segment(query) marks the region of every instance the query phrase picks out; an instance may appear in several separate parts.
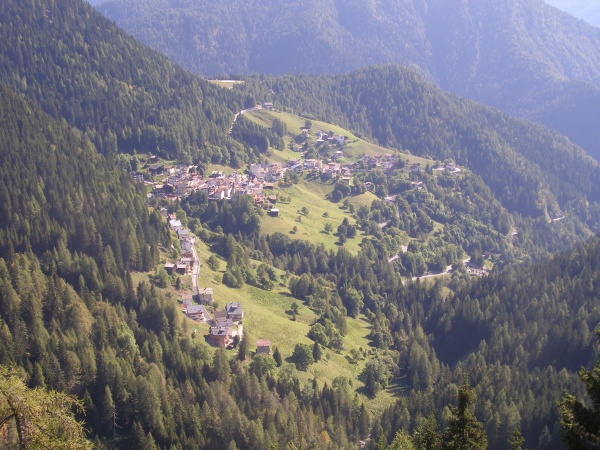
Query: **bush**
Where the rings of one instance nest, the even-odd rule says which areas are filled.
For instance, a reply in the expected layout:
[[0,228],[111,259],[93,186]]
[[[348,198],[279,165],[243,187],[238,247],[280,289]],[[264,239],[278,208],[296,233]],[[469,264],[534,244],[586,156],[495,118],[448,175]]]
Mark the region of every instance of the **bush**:
[[296,344],[292,356],[293,361],[296,366],[297,370],[306,371],[310,365],[314,363],[314,360],[311,347],[305,344]]

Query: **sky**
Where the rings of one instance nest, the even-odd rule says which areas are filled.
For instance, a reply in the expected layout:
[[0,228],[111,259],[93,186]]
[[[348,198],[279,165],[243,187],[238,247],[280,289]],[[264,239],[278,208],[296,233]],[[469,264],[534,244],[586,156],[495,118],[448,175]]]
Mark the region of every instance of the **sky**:
[[546,0],[547,3],[565,11],[576,17],[585,20],[595,26],[600,27],[600,0]]

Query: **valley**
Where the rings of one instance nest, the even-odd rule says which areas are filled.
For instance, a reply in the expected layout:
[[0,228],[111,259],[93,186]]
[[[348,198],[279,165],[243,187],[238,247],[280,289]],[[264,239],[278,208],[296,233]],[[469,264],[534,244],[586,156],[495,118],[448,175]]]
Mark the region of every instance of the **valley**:
[[[530,448],[593,448],[599,436],[572,410],[597,418],[594,393],[585,382],[600,375],[595,331],[600,321],[600,168],[589,147],[573,144],[593,138],[598,56],[595,31],[534,0],[466,2],[287,2],[214,3],[210,0],[112,0],[100,8],[119,12],[118,23],[141,24],[136,33],[165,39],[159,51],[175,47],[187,56],[203,54],[192,70],[212,66],[216,80],[205,80],[143,45],[83,0],[5,0],[0,7],[0,448],[248,450],[307,448],[330,450],[452,449],[466,447],[495,450]],[[571,137],[445,91],[440,86],[475,98],[568,131]]]

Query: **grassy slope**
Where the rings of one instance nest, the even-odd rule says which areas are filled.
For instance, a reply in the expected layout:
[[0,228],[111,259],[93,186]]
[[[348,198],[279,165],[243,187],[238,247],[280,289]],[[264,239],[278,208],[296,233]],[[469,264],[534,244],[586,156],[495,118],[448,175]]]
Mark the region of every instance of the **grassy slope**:
[[[337,249],[337,237],[322,232],[327,221],[332,224],[335,232],[345,216],[352,224],[356,222],[347,211],[340,209],[341,203],[335,204],[325,198],[333,189],[333,182],[307,181],[304,177],[302,183],[286,188],[279,189],[275,192],[291,199],[290,204],[278,203],[277,207],[280,211],[279,217],[265,217],[263,224],[263,233],[268,234],[276,232],[286,233],[292,238],[307,240],[316,244],[322,243],[328,248]],[[247,113],[244,117],[266,127],[271,127],[274,118],[278,118],[286,124],[289,133],[284,138],[286,149],[282,151],[271,149],[271,154],[268,159],[272,162],[284,162],[290,159],[300,159],[300,154],[289,150],[288,145],[300,132],[300,128],[305,126],[305,118],[285,112],[269,111],[263,109]],[[312,130],[333,131],[336,135],[344,134],[351,143],[344,148],[345,159],[340,161],[355,161],[364,155],[374,156],[392,153],[390,150],[362,140],[343,128],[324,122],[312,120]],[[356,207],[362,205],[370,206],[376,196],[369,192],[362,195],[347,198]],[[357,237],[348,241],[345,245],[351,252],[357,252],[361,236],[361,232]],[[401,157],[411,163],[419,162],[424,165],[432,161],[403,153]],[[302,217],[302,222],[298,222],[299,211],[304,205],[311,211],[308,217]],[[294,225],[298,228],[296,233],[292,232]],[[326,211],[330,217],[322,217]]]
[[[346,145],[344,152],[346,159],[354,161],[364,155],[372,156],[389,154],[394,152],[391,150],[368,142],[358,138],[349,131],[338,126],[321,121],[311,120],[312,123],[311,134],[315,134],[316,130],[329,131],[333,131],[337,135],[345,135],[350,143]],[[268,111],[263,109],[250,112],[243,116],[257,123],[266,127],[271,127],[274,118],[278,118],[287,125],[288,134],[284,139],[286,146],[298,135],[301,133],[300,128],[304,127],[306,119],[299,116],[288,113],[275,111]],[[291,158],[299,158],[300,155],[286,148],[283,152],[273,149],[271,159],[274,161],[285,161]],[[431,163],[429,160],[408,154],[402,153],[402,157],[410,163],[417,162],[424,164]]]
[[[328,248],[337,249],[337,237],[332,234],[325,234],[323,230],[327,222],[331,223],[335,232],[346,216],[352,225],[356,222],[346,210],[340,209],[341,204],[332,203],[324,197],[332,191],[332,184],[323,184],[319,182],[304,180],[300,183],[286,188],[278,189],[277,193],[291,199],[289,204],[279,202],[276,207],[280,210],[279,217],[264,217],[262,230],[264,234],[270,234],[277,232],[286,233],[292,238],[310,241],[315,244],[323,243]],[[376,197],[370,192],[348,199],[357,207],[362,204],[369,205]],[[358,252],[358,244],[361,239],[361,232],[355,238],[347,241],[345,247],[352,252]],[[302,216],[299,212],[305,205],[309,211],[308,216]],[[290,233],[295,225],[298,229],[296,233]],[[302,222],[296,221],[300,215]],[[328,217],[323,217],[324,213],[328,213]]]
[[[218,305],[218,309],[222,309],[227,302],[239,301],[244,307],[244,326],[249,333],[253,341],[259,338],[271,340],[272,345],[279,348],[284,360],[290,357],[296,344],[301,343],[312,345],[312,341],[306,337],[310,327],[316,321],[317,315],[305,305],[292,297],[284,284],[280,284],[272,291],[266,291],[246,285],[241,289],[231,289],[217,281],[224,271],[225,265],[224,260],[220,272],[214,272],[205,264],[211,253],[207,245],[197,241],[197,249],[202,265],[199,277],[199,287],[212,287],[214,291],[214,298]],[[300,379],[306,382],[316,377],[319,382],[331,385],[334,378],[341,376],[351,378],[356,389],[363,384],[356,379],[366,361],[362,361],[352,365],[346,357],[351,349],[363,347],[368,350],[369,344],[367,337],[370,331],[370,325],[361,317],[356,319],[348,318],[348,333],[344,340],[345,349],[341,354],[325,349],[323,360],[310,366],[308,372],[298,372]],[[372,413],[376,413],[393,403],[394,398],[391,392],[383,392],[374,399],[370,399],[360,394],[361,398],[366,401]],[[294,300],[301,306],[295,321],[291,320],[290,309]],[[209,326],[198,326],[199,332],[206,333]],[[251,345],[251,350],[256,349]]]
[[233,80],[206,80],[213,84],[224,88],[231,89],[233,88],[235,84],[241,83],[245,83],[243,81]]

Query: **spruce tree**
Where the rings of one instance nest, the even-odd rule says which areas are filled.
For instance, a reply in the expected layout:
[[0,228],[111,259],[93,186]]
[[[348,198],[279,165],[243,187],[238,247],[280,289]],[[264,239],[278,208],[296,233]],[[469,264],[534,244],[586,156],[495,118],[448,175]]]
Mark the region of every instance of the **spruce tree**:
[[441,436],[437,429],[437,422],[433,413],[431,413],[427,418],[427,420],[420,425],[413,433],[412,440],[414,447],[418,450],[426,450],[437,449],[441,447]]
[[475,395],[468,382],[467,376],[464,383],[459,389],[457,396],[457,406],[450,406],[452,415],[449,420],[449,424],[442,437],[442,448],[450,450],[479,450],[487,448],[487,438],[483,429],[483,425],[477,420],[471,409],[475,399]]
[[322,356],[322,350],[320,346],[316,341],[313,346],[312,352],[314,361],[316,362],[320,360]]
[[510,450],[521,450],[523,444],[524,444],[525,440],[517,427],[516,427],[511,436],[508,440],[508,442]]
[[238,360],[243,361],[245,361],[248,355],[249,349],[249,337],[248,333],[245,329],[244,332],[242,339],[240,341],[238,349]]
[[276,347],[274,352],[273,357],[276,363],[277,367],[279,367],[281,366],[283,361],[282,358],[281,354],[278,348]]

